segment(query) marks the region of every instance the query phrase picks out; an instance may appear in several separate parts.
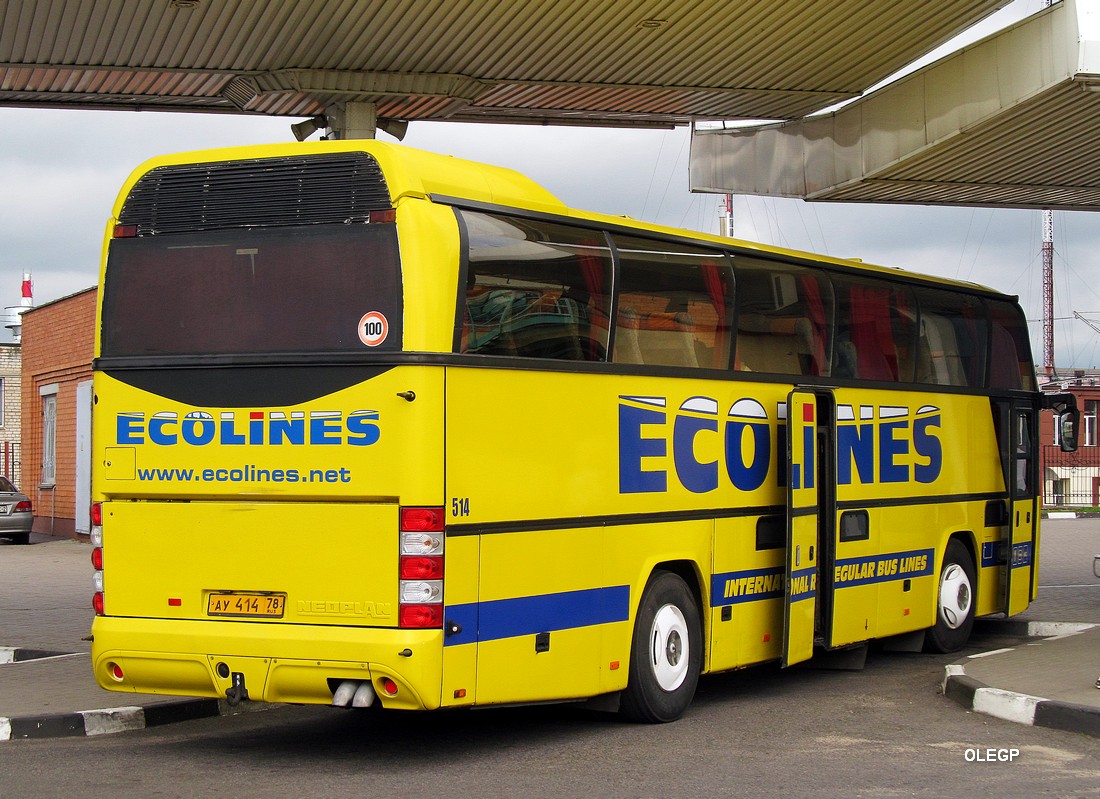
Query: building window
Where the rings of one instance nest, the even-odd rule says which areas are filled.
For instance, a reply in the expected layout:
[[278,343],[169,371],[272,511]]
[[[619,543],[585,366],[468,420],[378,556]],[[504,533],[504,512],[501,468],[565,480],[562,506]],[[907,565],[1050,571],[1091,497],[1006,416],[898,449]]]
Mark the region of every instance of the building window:
[[5,382],[4,378],[0,378],[0,427],[2,427],[4,423],[4,394]]
[[1086,400],[1083,418],[1083,442],[1084,446],[1097,446],[1097,406],[1098,404],[1096,400]]
[[42,455],[42,486],[53,486],[56,482],[56,431],[57,409],[57,384],[41,387],[43,422]]

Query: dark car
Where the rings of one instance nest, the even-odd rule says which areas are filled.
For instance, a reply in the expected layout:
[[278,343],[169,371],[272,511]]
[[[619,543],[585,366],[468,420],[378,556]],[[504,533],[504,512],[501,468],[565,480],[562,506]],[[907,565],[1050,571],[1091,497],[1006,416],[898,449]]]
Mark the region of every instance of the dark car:
[[28,544],[33,521],[32,504],[29,498],[18,490],[8,478],[0,476],[0,539],[5,538],[9,539],[16,544]]

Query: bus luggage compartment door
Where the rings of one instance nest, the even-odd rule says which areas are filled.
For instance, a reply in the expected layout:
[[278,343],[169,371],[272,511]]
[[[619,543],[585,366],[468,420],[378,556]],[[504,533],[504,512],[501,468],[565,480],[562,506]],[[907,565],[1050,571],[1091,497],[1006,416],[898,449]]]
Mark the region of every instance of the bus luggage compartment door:
[[784,639],[781,663],[784,667],[808,660],[812,657],[815,633],[816,603],[819,575],[818,563],[819,547],[819,489],[816,440],[818,408],[816,395],[810,391],[795,389],[788,396],[787,443],[789,468],[787,490],[787,541],[784,607]]

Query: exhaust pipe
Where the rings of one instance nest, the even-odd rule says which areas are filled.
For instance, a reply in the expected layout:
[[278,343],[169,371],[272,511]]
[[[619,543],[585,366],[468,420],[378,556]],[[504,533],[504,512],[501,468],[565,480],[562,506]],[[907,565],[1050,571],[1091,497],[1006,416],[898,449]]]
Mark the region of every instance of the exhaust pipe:
[[345,680],[341,682],[334,693],[332,706],[345,707],[366,708],[372,706],[376,696],[373,686],[370,681]]
[[334,694],[332,706],[346,707],[350,704],[359,686],[357,681],[347,680],[340,683]]
[[369,707],[373,704],[375,697],[375,692],[371,683],[367,681],[360,684],[355,693],[352,700],[352,706],[356,708],[365,708]]

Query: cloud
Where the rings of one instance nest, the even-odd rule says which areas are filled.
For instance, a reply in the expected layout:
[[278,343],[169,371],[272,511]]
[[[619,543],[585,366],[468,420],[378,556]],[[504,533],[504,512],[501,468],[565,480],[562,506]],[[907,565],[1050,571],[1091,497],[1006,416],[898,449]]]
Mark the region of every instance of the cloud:
[[[0,109],[0,233],[0,307],[18,304],[22,271],[34,273],[36,302],[47,302],[93,285],[97,279],[105,223],[118,192],[131,171],[148,158],[171,152],[291,140],[290,119],[191,114]],[[1035,211],[807,203],[799,200],[737,196],[735,203],[735,233],[742,238],[985,284],[1019,296],[1030,320],[1041,316],[1041,212]],[[531,177],[572,207],[717,233],[719,195],[691,195],[687,189],[688,130],[661,131],[413,122],[405,144],[513,168]],[[1095,333],[1072,317],[1072,310],[1100,310],[1100,279],[1094,254],[1100,251],[1100,218],[1095,213],[1056,214],[1056,316],[1069,317],[1056,327],[1060,364],[1086,366],[1098,358]],[[1037,358],[1041,323],[1031,324]]]

